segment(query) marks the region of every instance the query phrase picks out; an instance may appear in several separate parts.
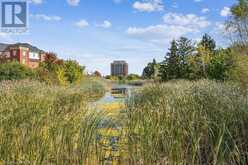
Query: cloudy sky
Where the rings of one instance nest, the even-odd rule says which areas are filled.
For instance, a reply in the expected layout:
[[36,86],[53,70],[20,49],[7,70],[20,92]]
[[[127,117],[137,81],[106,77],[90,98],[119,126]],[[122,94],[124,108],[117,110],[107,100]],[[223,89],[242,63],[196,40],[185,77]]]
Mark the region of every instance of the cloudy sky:
[[27,42],[47,51],[56,52],[60,58],[67,59],[74,59],[86,66],[89,72],[98,70],[106,75],[110,73],[109,65],[114,60],[126,60],[129,64],[130,72],[141,74],[142,70],[146,64],[154,58],[159,61],[163,59],[168,48],[170,41],[181,36],[190,37],[196,41],[200,39],[203,33],[209,33],[219,42],[219,46],[225,45],[227,40],[222,35],[223,24],[230,14],[230,8],[235,2],[235,0],[30,0],[29,11],[29,34],[16,36],[0,33],[0,42],[8,43],[21,42]]

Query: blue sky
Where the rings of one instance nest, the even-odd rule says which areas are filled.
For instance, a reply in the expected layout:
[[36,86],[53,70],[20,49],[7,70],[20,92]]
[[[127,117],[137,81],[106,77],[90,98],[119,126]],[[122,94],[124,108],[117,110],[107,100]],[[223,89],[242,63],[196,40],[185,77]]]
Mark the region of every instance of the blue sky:
[[219,47],[228,44],[223,31],[223,24],[230,14],[230,7],[237,1],[233,0],[30,0],[29,11],[29,33],[22,35],[12,35],[0,33],[0,42],[10,43],[17,42],[27,42],[47,51],[56,52],[60,58],[77,60],[81,64],[86,66],[88,71],[91,72],[98,70],[105,75],[109,74],[110,70],[110,63],[114,60],[126,60],[129,64],[130,72],[141,74],[145,65],[155,57],[159,62],[164,58],[165,54],[172,39],[176,39],[181,36],[185,36],[198,41],[205,32],[210,34],[218,41]]

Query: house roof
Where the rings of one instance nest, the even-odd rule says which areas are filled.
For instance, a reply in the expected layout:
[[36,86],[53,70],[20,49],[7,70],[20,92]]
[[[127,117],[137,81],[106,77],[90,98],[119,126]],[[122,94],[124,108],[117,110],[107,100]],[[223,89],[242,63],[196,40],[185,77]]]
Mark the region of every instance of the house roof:
[[0,43],[0,51],[3,51],[10,46],[19,46],[29,48],[29,49],[31,52],[44,53],[44,51],[32,45],[27,43],[23,43],[9,44]]
[[0,43],[0,52],[3,52],[9,45],[10,44]]
[[17,46],[25,47],[30,48],[28,49],[32,52],[43,53],[44,51],[30,44],[26,43],[17,43],[12,45]]

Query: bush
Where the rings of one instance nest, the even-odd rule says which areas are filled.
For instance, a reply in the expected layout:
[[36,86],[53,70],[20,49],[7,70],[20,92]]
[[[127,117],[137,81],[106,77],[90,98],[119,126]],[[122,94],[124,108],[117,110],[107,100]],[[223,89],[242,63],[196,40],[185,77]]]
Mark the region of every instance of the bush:
[[61,60],[57,58],[56,54],[52,53],[51,53],[46,56],[46,60],[39,65],[41,66],[37,69],[39,77],[40,80],[43,81],[47,82],[49,84],[65,85],[72,84],[79,84],[83,77],[85,67],[78,65],[80,64],[75,61],[69,60]]
[[177,82],[170,82],[165,84],[148,86],[139,93],[133,96],[128,102],[127,133],[129,139],[128,143],[129,147],[129,157],[132,164],[136,164],[140,163],[149,165],[150,164],[246,164],[248,160],[248,102],[248,92],[241,89],[237,86],[203,80],[204,81],[194,82],[183,81]]
[[136,74],[129,74],[126,79],[129,80],[139,80],[140,78],[140,76]]
[[34,71],[31,69],[17,62],[10,62],[6,63],[0,64],[0,81],[5,80],[18,80],[30,78],[31,79],[35,77],[36,76]]
[[242,87],[248,88],[248,46],[245,46],[247,47],[241,49],[238,47],[233,47],[232,50],[232,68],[229,70],[228,75],[230,80],[236,82],[237,82],[242,85]]

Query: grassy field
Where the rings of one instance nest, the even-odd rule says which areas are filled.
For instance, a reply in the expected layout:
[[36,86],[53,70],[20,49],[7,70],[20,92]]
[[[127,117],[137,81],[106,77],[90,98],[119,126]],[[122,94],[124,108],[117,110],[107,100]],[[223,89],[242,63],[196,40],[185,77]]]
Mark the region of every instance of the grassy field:
[[[79,85],[67,87],[51,86],[34,81],[6,81],[0,83],[0,164],[73,164],[84,164],[91,165],[108,163],[119,164],[140,164],[144,165],[163,164],[246,164],[248,160],[248,95],[247,91],[234,84],[227,84],[204,80],[196,82],[179,81],[150,85],[140,89],[126,101],[126,105],[119,103],[104,104],[93,108],[88,104],[100,99],[105,91],[102,83],[95,79],[87,79]],[[100,113],[94,108],[101,109]]]

